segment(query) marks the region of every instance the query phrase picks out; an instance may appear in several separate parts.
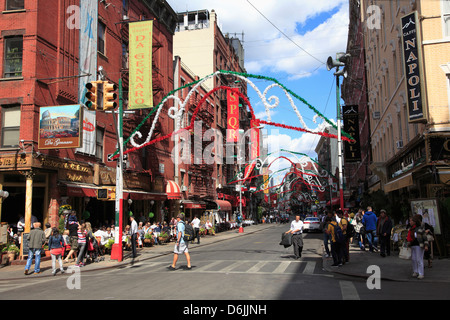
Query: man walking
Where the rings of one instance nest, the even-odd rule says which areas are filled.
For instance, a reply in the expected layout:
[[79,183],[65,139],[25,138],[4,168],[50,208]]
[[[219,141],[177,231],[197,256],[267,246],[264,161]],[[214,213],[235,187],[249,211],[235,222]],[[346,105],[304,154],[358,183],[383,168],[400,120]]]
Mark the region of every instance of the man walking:
[[292,241],[294,249],[294,253],[295,259],[297,259],[301,258],[301,255],[303,247],[303,241],[302,237],[303,227],[303,223],[300,219],[300,215],[296,215],[296,218],[291,224],[290,230],[286,232],[286,234],[291,233],[292,233]]
[[136,250],[137,239],[138,231],[138,226],[134,216],[130,216],[131,225],[130,229],[130,233],[132,249],[132,257],[133,259],[137,257]]
[[362,223],[365,227],[367,240],[369,244],[369,251],[373,253],[374,249],[377,251],[375,238],[376,234],[377,218],[375,214],[372,210],[372,207],[368,206],[366,212],[363,217],[362,222]]
[[28,257],[24,272],[26,276],[32,264],[33,256],[35,257],[35,261],[34,274],[40,274],[40,267],[41,253],[44,245],[46,241],[45,233],[41,228],[41,223],[35,222],[33,225],[34,228],[30,231],[29,236],[29,250]]
[[188,251],[188,244],[183,240],[185,229],[184,216],[185,215],[180,213],[177,217],[176,232],[176,243],[174,247],[174,253],[172,265],[167,268],[170,270],[176,270],[176,265],[178,258],[179,255],[184,253],[186,257],[187,261],[187,268],[189,271],[192,267],[191,266],[190,255]]
[[386,211],[383,209],[381,210],[380,211],[380,216],[378,220],[377,227],[377,233],[379,237],[380,243],[380,255],[383,257],[387,256],[386,255],[390,256],[390,239],[392,227],[392,222],[390,218],[386,215]]
[[192,221],[192,225],[194,229],[195,233],[195,238],[191,241],[195,240],[196,237],[197,239],[197,244],[200,244],[200,236],[199,232],[200,226],[200,219],[195,215],[193,220]]

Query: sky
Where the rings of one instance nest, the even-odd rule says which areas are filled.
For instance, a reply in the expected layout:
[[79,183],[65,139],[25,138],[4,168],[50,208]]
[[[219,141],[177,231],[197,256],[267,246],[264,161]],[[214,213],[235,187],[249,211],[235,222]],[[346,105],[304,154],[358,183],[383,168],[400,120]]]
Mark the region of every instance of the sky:
[[[284,86],[306,101],[316,110],[335,123],[337,118],[336,103],[336,90],[334,70],[326,71],[326,61],[329,56],[335,57],[337,52],[345,52],[347,44],[348,22],[348,0],[184,0],[167,0],[176,12],[191,11],[205,9],[210,11],[214,9],[218,17],[218,22],[223,34],[229,33],[241,38],[244,32],[245,67],[247,73],[275,78]],[[271,121],[279,123],[313,130],[323,127],[324,122],[321,118],[315,119],[316,112],[293,96],[294,107],[283,91],[277,88],[270,88],[266,97],[275,96],[279,99],[279,105],[270,110]],[[274,152],[278,148],[307,154],[314,159],[317,155],[314,150],[321,136],[266,125],[270,152]],[[264,105],[253,89],[248,85],[248,95],[257,118],[268,120]],[[262,93],[272,82],[256,79],[250,79]],[[294,108],[298,111],[305,123],[302,123]],[[281,169],[287,162],[278,164]]]

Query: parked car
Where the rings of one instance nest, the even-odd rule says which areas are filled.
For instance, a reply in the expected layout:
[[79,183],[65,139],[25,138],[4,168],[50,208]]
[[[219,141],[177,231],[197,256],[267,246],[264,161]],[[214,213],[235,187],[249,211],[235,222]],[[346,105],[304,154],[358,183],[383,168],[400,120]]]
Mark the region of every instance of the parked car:
[[306,217],[304,221],[303,222],[303,230],[304,232],[315,231],[321,231],[321,226],[320,219],[316,217]]

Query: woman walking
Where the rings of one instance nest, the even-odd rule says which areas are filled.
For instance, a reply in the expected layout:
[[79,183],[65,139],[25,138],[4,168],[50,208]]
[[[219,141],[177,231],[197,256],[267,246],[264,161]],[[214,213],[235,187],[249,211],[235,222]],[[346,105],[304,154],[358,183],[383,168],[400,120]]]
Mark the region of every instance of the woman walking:
[[52,229],[52,233],[49,238],[48,243],[48,247],[50,251],[52,260],[52,274],[55,275],[57,271],[56,266],[56,259],[58,259],[58,261],[61,273],[65,273],[64,272],[62,257],[63,253],[64,255],[65,247],[65,242],[63,237],[59,232],[58,228],[54,227]]
[[86,252],[87,244],[86,240],[87,236],[86,226],[85,223],[83,223],[79,225],[77,233],[78,237],[78,243],[79,251],[76,264],[77,265],[74,265],[79,267],[84,266],[83,260]]
[[410,227],[407,236],[407,240],[408,244],[411,248],[411,256],[413,273],[412,276],[420,279],[424,279],[424,265],[423,261],[424,257],[424,252],[428,250],[428,241],[425,230],[425,227],[422,223],[422,216],[416,213],[410,220]]

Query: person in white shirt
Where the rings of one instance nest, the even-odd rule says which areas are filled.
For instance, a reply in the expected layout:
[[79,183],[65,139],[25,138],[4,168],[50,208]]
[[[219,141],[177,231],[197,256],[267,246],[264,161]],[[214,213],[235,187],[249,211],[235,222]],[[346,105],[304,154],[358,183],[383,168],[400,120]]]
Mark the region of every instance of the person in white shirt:
[[133,259],[137,257],[136,250],[137,238],[138,226],[134,216],[130,216],[131,225],[130,230],[131,241],[132,251],[132,257]]
[[195,233],[195,238],[191,241],[194,241],[196,237],[197,239],[197,244],[200,244],[200,236],[199,232],[200,226],[200,221],[197,216],[194,216],[194,219],[192,221],[192,225],[194,229]]
[[292,233],[292,240],[294,251],[295,259],[297,259],[301,258],[301,255],[303,247],[303,241],[302,237],[303,227],[303,223],[300,219],[300,215],[296,215],[296,219],[291,223],[290,230],[286,232],[286,234],[291,233]]

